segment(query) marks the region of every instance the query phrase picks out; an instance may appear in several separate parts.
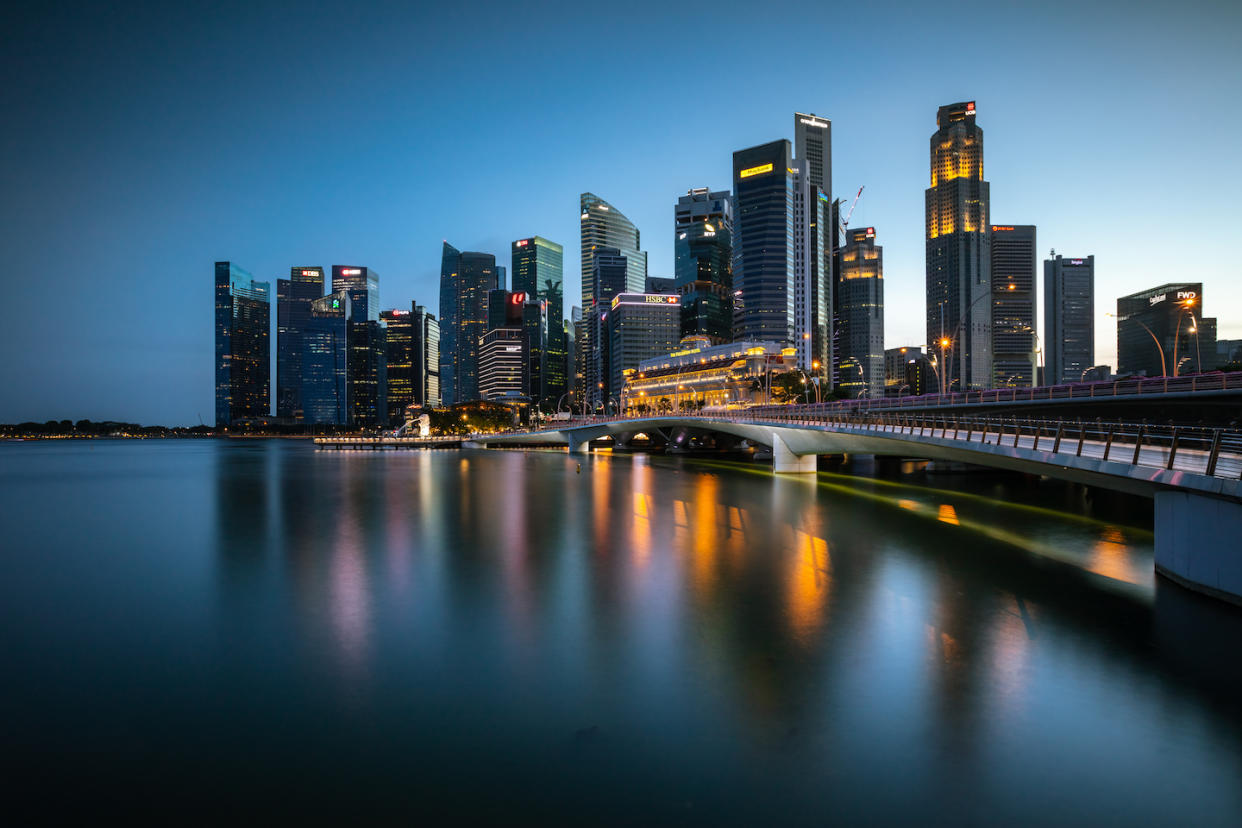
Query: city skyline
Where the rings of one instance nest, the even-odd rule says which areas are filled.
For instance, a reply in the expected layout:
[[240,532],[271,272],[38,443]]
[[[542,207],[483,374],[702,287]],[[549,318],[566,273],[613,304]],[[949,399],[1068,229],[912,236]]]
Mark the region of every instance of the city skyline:
[[[833,122],[833,196],[842,198],[867,185],[851,225],[876,227],[885,240],[886,346],[923,343],[922,191],[927,187],[926,142],[937,106],[974,99],[985,132],[993,217],[1039,226],[1039,262],[1053,249],[1072,256],[1096,256],[1096,361],[1116,365],[1115,323],[1104,315],[1116,298],[1181,278],[1150,269],[1149,240],[1173,222],[1195,224],[1203,255],[1193,280],[1205,284],[1222,339],[1242,337],[1242,291],[1231,277],[1232,192],[1242,177],[1242,164],[1228,149],[1240,121],[1235,97],[1223,93],[1240,62],[1226,45],[1239,12],[1222,4],[1200,4],[1170,20],[1150,10],[1068,9],[1055,23],[1039,21],[1015,44],[1006,12],[983,14],[976,47],[995,70],[978,76],[923,77],[911,56],[925,11],[896,24],[850,95],[795,78],[775,39],[777,24],[745,24],[739,8],[696,32],[724,41],[746,27],[764,48],[733,61],[744,81],[726,105],[666,100],[656,93],[676,62],[673,34],[651,34],[634,46],[651,59],[609,80],[619,118],[573,98],[583,82],[569,77],[582,53],[557,43],[541,61],[521,63],[500,80],[477,68],[443,84],[411,80],[437,53],[403,56],[377,13],[354,21],[360,37],[391,61],[373,58],[353,67],[305,62],[300,75],[259,49],[251,61],[221,73],[221,58],[275,33],[276,22],[232,12],[189,28],[186,65],[167,78],[134,79],[133,68],[162,48],[154,34],[185,21],[172,12],[32,24],[19,29],[30,49],[4,58],[23,85],[14,110],[24,129],[8,138],[6,225],[15,268],[40,277],[16,280],[16,298],[23,306],[57,308],[68,317],[71,336],[6,367],[3,420],[92,417],[193,424],[211,419],[211,319],[206,315],[201,275],[213,261],[232,261],[273,285],[293,266],[363,262],[384,275],[381,308],[437,305],[440,240],[506,260],[511,242],[537,234],[569,248],[563,269],[576,273],[577,195],[591,191],[619,207],[639,228],[651,275],[673,276],[673,241],[667,232],[669,207],[692,186],[727,190],[733,151],[789,136],[789,113],[810,111]],[[452,112],[530,128],[531,136],[507,142],[497,130],[448,130],[414,114],[443,104]],[[1185,121],[1195,123],[1194,148],[1167,179],[1134,176],[1181,142]],[[324,15],[291,26],[310,49],[329,45],[336,34]],[[202,76],[164,118],[147,118],[190,70]],[[10,344],[37,340],[36,315],[20,314],[4,335]],[[506,94],[533,84],[548,91],[548,104],[508,103]],[[377,116],[383,129],[334,130],[339,118]],[[482,189],[507,208],[480,220],[475,204]],[[500,40],[506,17],[500,13],[479,32],[483,44]],[[91,141],[57,127],[63,118],[93,124]],[[810,25],[825,36],[843,20],[812,11]],[[143,303],[126,302],[117,285],[142,284],[149,295]],[[1128,37],[1102,42],[1085,33],[1106,24]],[[565,286],[565,312],[581,301],[573,278]],[[697,121],[705,133],[693,142],[674,139]],[[70,83],[101,68],[90,93]],[[214,125],[225,116],[254,128],[236,131]],[[590,140],[568,125],[593,117]],[[1066,140],[1047,141],[1049,125],[1060,121]],[[291,91],[290,104],[264,109],[277,93]],[[1055,64],[1057,55],[1081,58],[1073,70]],[[407,33],[421,21],[413,15],[392,29]],[[455,22],[441,15],[425,37]],[[289,131],[299,111],[311,127]],[[1168,210],[1151,209],[1153,186]],[[1149,62],[1153,49],[1177,66]],[[364,102],[349,99],[363,88],[373,89]],[[442,164],[450,150],[463,164]]]

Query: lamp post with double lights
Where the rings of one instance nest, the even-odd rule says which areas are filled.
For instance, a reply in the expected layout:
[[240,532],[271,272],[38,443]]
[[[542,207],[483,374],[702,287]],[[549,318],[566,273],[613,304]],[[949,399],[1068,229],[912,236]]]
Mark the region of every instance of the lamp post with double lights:
[[1192,326],[1187,330],[1195,336],[1196,348],[1196,373],[1202,373],[1201,352],[1199,347],[1198,324],[1191,310],[1195,302],[1195,297],[1189,297],[1179,304],[1178,320],[1175,332],[1173,360],[1173,376],[1177,377],[1179,373],[1179,362],[1177,354],[1180,337],[1180,331],[1183,315],[1190,315]]

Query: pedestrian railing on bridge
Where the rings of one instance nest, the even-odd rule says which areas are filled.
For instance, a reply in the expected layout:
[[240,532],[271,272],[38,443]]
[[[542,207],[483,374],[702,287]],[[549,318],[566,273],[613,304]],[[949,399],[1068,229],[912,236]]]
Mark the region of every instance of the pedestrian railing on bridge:
[[644,421],[673,419],[689,421],[702,420],[708,430],[712,421],[793,427],[807,427],[902,438],[916,443],[920,440],[949,440],[970,445],[1018,448],[1049,453],[1048,462],[1056,462],[1056,456],[1062,455],[1232,479],[1242,478],[1242,432],[1232,429],[1122,422],[941,415],[919,412],[837,412],[815,405],[779,405],[712,413],[669,414],[635,418],[622,416],[588,417],[565,421],[541,428],[505,432],[514,435],[564,430],[611,423],[633,422],[635,431],[666,426],[656,422],[648,426]]

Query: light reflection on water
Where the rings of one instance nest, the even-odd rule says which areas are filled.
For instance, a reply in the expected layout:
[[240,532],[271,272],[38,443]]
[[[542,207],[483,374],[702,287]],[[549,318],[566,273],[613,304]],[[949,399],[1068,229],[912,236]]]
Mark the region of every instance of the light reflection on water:
[[[1019,478],[931,475],[774,477],[767,469],[709,461],[609,454],[579,458],[556,452],[318,452],[295,442],[226,441],[211,444],[103,445],[89,457],[63,445],[8,455],[0,479],[12,507],[3,527],[14,544],[0,582],[1,642],[24,662],[8,683],[13,708],[29,712],[11,731],[29,786],[46,777],[98,804],[141,772],[156,804],[197,796],[208,782],[217,802],[278,794],[283,807],[322,816],[337,802],[365,802],[381,816],[453,806],[455,816],[520,814],[529,822],[840,821],[1048,822],[1092,814],[1121,822],[1229,823],[1242,808],[1242,721],[1236,660],[1223,657],[1240,632],[1238,614],[1203,603],[1151,578],[1151,536],[1133,502],[1085,504],[1077,488]],[[76,521],[51,520],[47,503],[83,503]],[[108,756],[103,766],[65,757]]]

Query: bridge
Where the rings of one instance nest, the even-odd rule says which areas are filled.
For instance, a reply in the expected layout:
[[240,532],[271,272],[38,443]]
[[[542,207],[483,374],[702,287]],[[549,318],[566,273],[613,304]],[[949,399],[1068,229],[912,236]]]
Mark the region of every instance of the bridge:
[[771,447],[776,473],[815,473],[818,454],[869,454],[961,462],[1052,477],[1153,498],[1155,502],[1156,568],[1160,573],[1191,588],[1242,604],[1242,431],[1230,428],[955,414],[921,411],[851,409],[842,411],[820,405],[782,405],[718,413],[586,418],[531,430],[472,435],[466,446],[567,446],[571,453],[585,453],[593,440],[609,437],[622,445],[641,433],[677,446],[702,436]]

